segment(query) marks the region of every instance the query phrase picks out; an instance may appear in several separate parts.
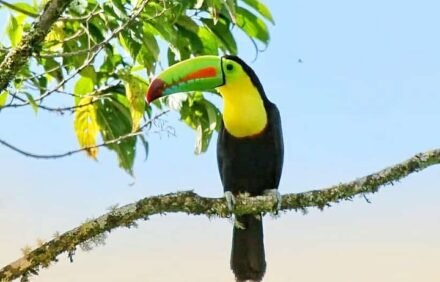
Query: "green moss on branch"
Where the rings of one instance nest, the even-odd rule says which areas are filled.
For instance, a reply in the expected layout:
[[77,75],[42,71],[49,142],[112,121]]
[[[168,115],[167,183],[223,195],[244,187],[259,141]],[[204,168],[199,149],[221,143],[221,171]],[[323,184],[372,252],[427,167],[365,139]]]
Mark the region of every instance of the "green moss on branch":
[[39,48],[40,44],[45,38],[54,22],[59,18],[71,1],[72,0],[50,0],[46,5],[41,15],[34,23],[30,31],[26,34],[23,37],[16,48],[11,49],[0,64],[0,92],[6,89],[9,83],[27,62],[33,51]]

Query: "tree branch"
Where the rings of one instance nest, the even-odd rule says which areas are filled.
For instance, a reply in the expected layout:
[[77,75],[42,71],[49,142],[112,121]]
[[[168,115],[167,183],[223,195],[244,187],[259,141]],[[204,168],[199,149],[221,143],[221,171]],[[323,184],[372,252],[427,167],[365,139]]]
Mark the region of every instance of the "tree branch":
[[[132,13],[128,18],[126,22],[122,23],[118,28],[114,29],[110,35],[106,39],[90,48],[87,49],[88,59],[79,67],[74,70],[70,75],[59,82],[57,86],[52,89],[47,91],[38,97],[33,100],[36,102],[41,102],[47,97],[54,93],[59,89],[63,87],[66,83],[72,79],[84,69],[94,62],[93,61],[96,57],[105,46],[107,44],[116,36],[123,30],[133,23],[146,6],[150,0],[144,0]],[[13,104],[2,107],[4,108],[19,107],[26,106],[32,104],[29,102],[18,104]],[[2,89],[1,86],[2,77],[0,72],[0,93]],[[153,18],[161,15],[162,12],[154,16]],[[61,0],[52,0],[55,1],[63,1]]]
[[106,146],[113,144],[116,144],[126,139],[134,137],[142,134],[142,130],[147,127],[151,126],[153,122],[157,120],[162,116],[169,112],[169,109],[160,113],[153,117],[140,127],[136,132],[132,132],[114,139],[92,146],[83,147],[79,149],[73,150],[58,154],[47,154],[49,155],[31,153],[27,151],[21,149],[1,139],[0,140],[0,144],[5,146],[14,151],[27,157],[39,159],[57,159],[73,155],[77,153],[90,150],[101,147]]
[[[58,255],[65,252],[72,256],[78,245],[86,243],[118,227],[132,227],[138,219],[147,220],[150,215],[182,212],[187,214],[226,217],[231,217],[223,198],[204,198],[191,191],[187,191],[164,195],[148,197],[122,207],[114,209],[110,212],[69,231],[40,246],[29,252],[19,259],[0,269],[0,281],[3,279],[7,281],[32,274],[36,274],[41,267],[48,267],[52,262],[56,262]],[[281,209],[283,211],[296,210],[304,210],[309,207],[317,207],[322,209],[340,201],[352,199],[354,196],[377,192],[381,186],[392,184],[412,173],[420,171],[430,166],[440,163],[440,148],[427,152],[418,154],[403,162],[350,182],[336,185],[325,189],[299,193],[283,194]],[[245,195],[239,195],[234,214],[243,214],[267,212],[272,212],[276,198],[268,196],[249,197]]]
[[71,0],[50,0],[46,5],[40,17],[33,24],[29,33],[25,34],[16,48],[11,49],[0,64],[0,92],[6,89],[10,81],[14,78],[17,73],[27,62],[32,53],[44,39],[48,33],[52,25],[62,14]]

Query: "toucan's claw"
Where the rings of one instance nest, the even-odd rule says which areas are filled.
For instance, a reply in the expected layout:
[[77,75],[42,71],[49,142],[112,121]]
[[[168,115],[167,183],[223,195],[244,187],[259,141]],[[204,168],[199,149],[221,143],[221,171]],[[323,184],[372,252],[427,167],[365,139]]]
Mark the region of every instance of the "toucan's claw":
[[264,195],[274,197],[276,201],[275,206],[274,204],[275,212],[276,215],[281,208],[282,201],[282,197],[278,190],[279,189],[273,188],[275,189],[270,189],[264,190]]
[[235,207],[236,201],[235,197],[232,192],[228,191],[227,190],[224,194],[226,200],[227,206],[230,212],[234,212],[233,211]]

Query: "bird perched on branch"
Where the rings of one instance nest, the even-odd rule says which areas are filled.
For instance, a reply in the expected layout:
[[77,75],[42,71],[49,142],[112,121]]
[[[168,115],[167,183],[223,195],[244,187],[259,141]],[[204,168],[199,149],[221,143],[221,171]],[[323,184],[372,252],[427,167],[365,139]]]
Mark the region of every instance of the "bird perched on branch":
[[[151,83],[145,99],[150,102],[158,98],[178,92],[199,91],[217,89],[224,101],[223,121],[219,131],[217,147],[218,166],[224,189],[226,199],[229,209],[233,211],[236,195],[240,193],[247,193],[251,196],[271,194],[277,198],[277,209],[281,203],[281,197],[278,191],[278,187],[282,171],[283,161],[283,138],[279,111],[275,105],[269,101],[259,80],[254,71],[244,62],[236,56],[200,56],[183,61],[170,67],[157,76]],[[231,266],[237,281],[261,281],[265,273],[266,269],[262,219],[261,215],[244,214],[236,217],[236,223],[233,229],[233,238],[231,256]]]

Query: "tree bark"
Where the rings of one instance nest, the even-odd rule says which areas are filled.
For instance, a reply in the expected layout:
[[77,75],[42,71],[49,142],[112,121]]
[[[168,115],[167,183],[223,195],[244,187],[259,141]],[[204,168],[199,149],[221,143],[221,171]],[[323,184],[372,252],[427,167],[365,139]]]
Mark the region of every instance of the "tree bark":
[[[223,198],[208,198],[202,197],[191,191],[187,191],[164,195],[148,197],[122,207],[114,209],[110,212],[86,223],[61,235],[29,252],[14,262],[0,269],[0,281],[7,281],[37,273],[41,267],[48,267],[50,263],[56,262],[58,255],[65,252],[72,256],[78,245],[97,241],[93,239],[101,239],[107,232],[119,227],[131,227],[135,225],[135,221],[141,219],[147,220],[150,215],[182,212],[187,214],[226,217],[232,216]],[[358,195],[377,192],[380,187],[391,184],[407,176],[412,173],[417,172],[436,164],[440,164],[440,148],[427,152],[418,154],[403,162],[350,182],[336,185],[324,189],[298,193],[286,194],[282,196],[281,211],[297,210],[304,211],[310,207],[316,207],[322,209],[343,200],[349,200]],[[275,205],[275,197],[267,196],[250,197],[246,195],[237,196],[237,201],[234,213],[238,215],[253,213],[272,212]]]

